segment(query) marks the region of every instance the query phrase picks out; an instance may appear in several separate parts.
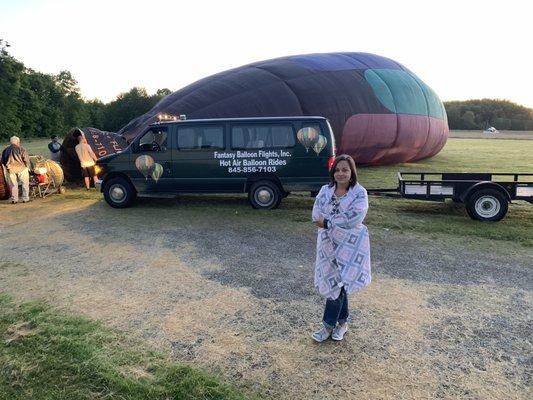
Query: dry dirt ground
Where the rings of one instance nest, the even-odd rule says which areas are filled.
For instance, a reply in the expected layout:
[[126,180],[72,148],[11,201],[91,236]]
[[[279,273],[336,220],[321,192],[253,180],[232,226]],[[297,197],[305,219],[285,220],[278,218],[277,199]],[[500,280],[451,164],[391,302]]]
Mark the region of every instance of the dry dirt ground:
[[8,293],[17,300],[44,299],[59,308],[103,321],[106,325],[122,329],[171,354],[178,360],[219,371],[232,382],[244,380],[275,399],[527,399],[532,393],[532,250],[512,243],[463,238],[454,234],[426,237],[415,234],[400,234],[370,226],[373,264],[373,283],[367,290],[351,297],[351,326],[344,342],[313,343],[309,335],[319,324],[324,303],[312,287],[315,234],[312,224],[295,219],[293,230],[280,209],[271,221],[267,214],[249,210],[243,199],[222,198],[188,209],[178,200],[144,202],[128,210],[112,210],[98,196],[63,197],[55,195],[23,205],[0,204],[0,292]]

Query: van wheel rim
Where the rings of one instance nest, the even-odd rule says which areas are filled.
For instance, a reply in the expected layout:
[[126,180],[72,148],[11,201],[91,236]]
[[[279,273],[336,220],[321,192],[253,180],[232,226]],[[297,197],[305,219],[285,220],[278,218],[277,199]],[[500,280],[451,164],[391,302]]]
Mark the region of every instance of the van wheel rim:
[[488,218],[496,216],[500,210],[500,202],[492,196],[482,196],[476,201],[475,206],[476,213],[484,218]]
[[125,200],[126,196],[126,192],[123,186],[121,185],[115,184],[109,189],[109,193],[110,197],[114,202],[119,203],[123,202]]
[[267,207],[271,205],[273,201],[274,196],[272,192],[272,191],[267,188],[261,188],[256,191],[255,195],[255,199],[257,203],[264,207]]

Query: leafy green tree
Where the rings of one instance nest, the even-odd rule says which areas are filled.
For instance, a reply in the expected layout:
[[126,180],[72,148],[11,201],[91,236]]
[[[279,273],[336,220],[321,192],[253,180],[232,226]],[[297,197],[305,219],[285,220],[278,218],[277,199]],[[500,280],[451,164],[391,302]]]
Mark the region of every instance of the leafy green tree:
[[18,104],[17,103],[20,87],[23,69],[23,64],[19,62],[10,55],[7,50],[9,44],[0,38],[0,139],[6,139],[13,135],[21,135],[21,122],[17,115]]
[[98,99],[94,99],[85,103],[85,107],[86,111],[89,121],[86,126],[94,127],[102,130],[104,126],[106,105]]
[[469,110],[462,115],[461,120],[461,121],[465,127],[465,129],[474,129],[478,128],[478,127],[475,121],[475,115],[473,111]]
[[519,105],[506,100],[488,99],[483,99],[479,100],[455,101],[444,103],[448,117],[448,122],[451,129],[483,129],[489,126],[494,126],[499,129],[530,130],[533,126],[533,110]]
[[135,118],[147,112],[159,101],[160,97],[149,96],[144,88],[133,87],[129,92],[119,94],[115,100],[107,104],[105,111],[104,129],[109,131],[116,132],[130,121]]

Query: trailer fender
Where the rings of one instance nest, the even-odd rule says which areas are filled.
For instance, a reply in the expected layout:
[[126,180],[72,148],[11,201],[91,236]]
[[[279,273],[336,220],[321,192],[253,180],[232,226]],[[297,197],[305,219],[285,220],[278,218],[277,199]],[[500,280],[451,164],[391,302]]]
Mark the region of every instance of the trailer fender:
[[508,191],[504,187],[497,183],[489,181],[485,181],[483,182],[479,182],[475,184],[466,190],[460,197],[461,200],[464,204],[472,194],[479,190],[486,189],[493,189],[497,190],[502,193],[509,202],[511,202],[511,197]]

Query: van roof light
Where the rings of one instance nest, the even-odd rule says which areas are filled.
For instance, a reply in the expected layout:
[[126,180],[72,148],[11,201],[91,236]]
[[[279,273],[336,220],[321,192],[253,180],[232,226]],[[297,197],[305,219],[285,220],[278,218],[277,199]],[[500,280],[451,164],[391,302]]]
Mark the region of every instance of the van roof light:
[[171,121],[177,121],[178,119],[179,118],[174,115],[164,113],[160,113],[157,115],[158,121],[158,122]]
[[187,118],[185,114],[180,114],[179,116],[179,120],[186,120]]

